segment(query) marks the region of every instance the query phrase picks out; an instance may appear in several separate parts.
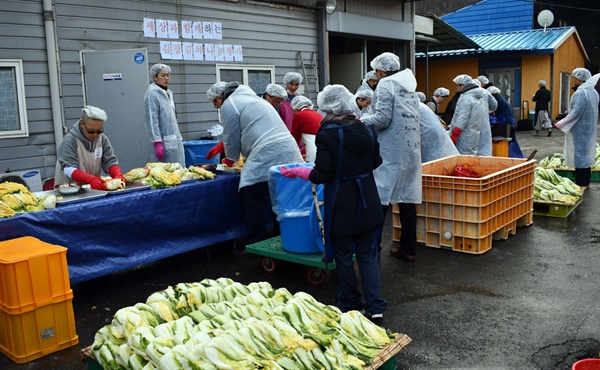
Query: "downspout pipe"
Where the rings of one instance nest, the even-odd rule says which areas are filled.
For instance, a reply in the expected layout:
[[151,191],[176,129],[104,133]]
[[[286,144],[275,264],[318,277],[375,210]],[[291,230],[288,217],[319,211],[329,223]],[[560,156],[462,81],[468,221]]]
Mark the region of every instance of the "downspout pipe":
[[328,44],[327,17],[323,6],[319,6],[317,10],[317,22],[318,44],[318,52],[319,58],[318,63],[319,91],[321,91],[325,86],[329,84],[329,65]]
[[43,0],[43,13],[45,29],[45,36],[49,76],[50,92],[52,114],[55,142],[57,151],[63,139],[63,114],[61,106],[60,88],[59,81],[57,50],[54,20],[54,12],[52,0]]

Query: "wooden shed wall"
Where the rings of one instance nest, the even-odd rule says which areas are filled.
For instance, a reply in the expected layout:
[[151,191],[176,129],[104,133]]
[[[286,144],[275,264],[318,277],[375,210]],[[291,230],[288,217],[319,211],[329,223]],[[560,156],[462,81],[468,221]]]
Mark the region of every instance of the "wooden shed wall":
[[[276,83],[282,83],[284,74],[290,71],[302,72],[297,54],[299,50],[309,55],[318,49],[316,8],[306,6],[309,0],[295,2],[296,6],[257,1],[181,0],[54,0],[64,123],[67,127],[80,117],[83,100],[83,89],[80,58],[80,50],[107,50],[148,48],[148,65],[160,62],[168,63],[172,68],[171,88],[174,93],[180,127],[184,140],[198,139],[204,131],[212,126],[218,120],[217,111],[206,100],[205,92],[216,80],[215,64],[224,62],[162,60],[159,51],[159,39],[144,37],[142,26],[144,17],[174,20],[210,20],[222,23],[223,43],[243,45],[244,62],[231,63],[235,65],[246,64],[275,65]],[[0,21],[0,49],[3,59],[22,59],[24,63],[25,89],[30,136],[26,138],[0,139],[0,171],[40,169],[44,178],[53,177],[56,158],[56,148],[53,130],[42,0],[4,0],[2,7],[2,17]]]
[[56,160],[56,151],[53,130],[45,35],[42,1],[38,0],[3,0],[0,21],[0,59],[22,59],[29,132],[29,136],[21,138],[0,139],[0,172],[9,170],[14,171],[20,170],[53,168]]
[[438,112],[444,112],[447,103],[456,92],[455,84],[452,80],[459,74],[467,74],[473,77],[478,76],[478,58],[435,61],[429,61],[429,91],[426,91],[426,67],[425,60],[421,58],[417,62],[416,69],[417,87],[417,91],[421,91],[425,93],[427,97],[431,97],[434,91],[439,87],[445,87],[450,91],[450,95],[448,99],[438,107]]
[[[586,59],[580,45],[573,34],[555,51],[554,60],[554,65],[553,76],[555,83],[552,93],[553,97],[553,104],[556,108],[556,112],[558,112],[558,107],[560,96],[560,73],[565,72],[571,74],[572,70],[579,67],[585,67]],[[557,116],[553,113],[553,119]],[[573,92],[571,89],[571,95]]]

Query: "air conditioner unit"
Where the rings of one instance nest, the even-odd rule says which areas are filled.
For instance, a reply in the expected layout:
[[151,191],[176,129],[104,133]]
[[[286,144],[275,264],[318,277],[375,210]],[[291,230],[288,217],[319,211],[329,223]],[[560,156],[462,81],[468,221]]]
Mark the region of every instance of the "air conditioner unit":
[[0,183],[9,182],[13,182],[21,184],[27,187],[30,192],[39,192],[43,190],[42,186],[41,175],[39,170],[31,170],[29,171],[17,171],[5,173],[0,173]]

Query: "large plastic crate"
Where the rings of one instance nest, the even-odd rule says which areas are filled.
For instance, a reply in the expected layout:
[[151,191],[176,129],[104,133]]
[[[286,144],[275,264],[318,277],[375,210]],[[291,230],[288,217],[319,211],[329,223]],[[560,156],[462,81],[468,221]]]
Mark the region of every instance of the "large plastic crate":
[[74,315],[72,304],[72,298],[60,302],[49,304],[21,314],[13,315],[0,310],[0,351],[17,363],[24,363],[71,346],[78,344],[78,337],[76,333]]
[[0,242],[0,310],[10,314],[19,314],[46,305],[62,301],[74,297],[71,290],[66,257],[67,248],[46,243],[33,237],[22,237],[6,241]]
[[[489,250],[494,239],[507,239],[509,235],[515,234],[517,226],[530,225],[533,221],[533,188],[535,160],[494,157],[485,157],[456,155],[423,164],[422,171],[423,203],[416,206],[417,216],[417,241],[431,247],[446,248],[465,253],[481,254]],[[459,165],[476,170],[482,176],[478,178],[453,177],[455,167]],[[397,207],[393,207],[394,229],[401,229]],[[394,240],[399,240],[400,232],[394,232]]]

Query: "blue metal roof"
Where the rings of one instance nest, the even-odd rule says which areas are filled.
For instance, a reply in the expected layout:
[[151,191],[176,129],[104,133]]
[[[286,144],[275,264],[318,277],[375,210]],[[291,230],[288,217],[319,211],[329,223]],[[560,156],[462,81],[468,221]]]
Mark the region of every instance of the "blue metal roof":
[[473,35],[492,32],[499,32],[523,30],[533,29],[533,0],[485,0],[480,2],[445,15],[440,18],[465,35]]
[[575,27],[561,27],[557,28],[538,29],[521,31],[491,33],[475,35],[470,35],[469,38],[477,43],[483,49],[489,51],[528,50],[545,51],[551,53],[561,44],[575,31]]
[[[581,45],[581,41],[576,31],[575,27],[561,27],[557,28],[538,29],[521,31],[489,33],[469,36],[469,38],[478,44],[482,48],[478,49],[470,49],[450,50],[429,52],[429,57],[452,56],[470,54],[478,54],[500,52],[518,52],[518,54],[551,54],[565,41],[573,34],[577,35],[577,40]],[[424,57],[425,53],[418,53],[416,57]]]

